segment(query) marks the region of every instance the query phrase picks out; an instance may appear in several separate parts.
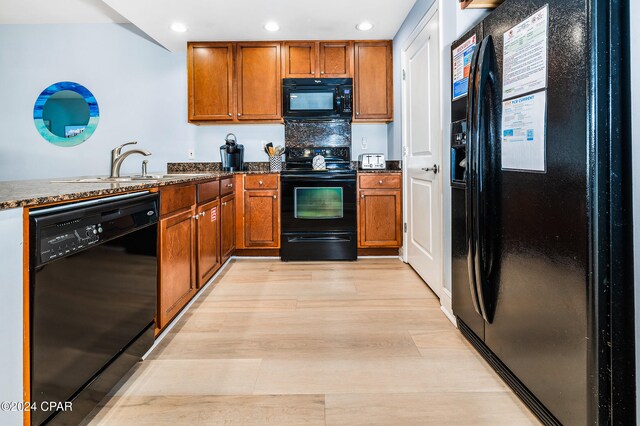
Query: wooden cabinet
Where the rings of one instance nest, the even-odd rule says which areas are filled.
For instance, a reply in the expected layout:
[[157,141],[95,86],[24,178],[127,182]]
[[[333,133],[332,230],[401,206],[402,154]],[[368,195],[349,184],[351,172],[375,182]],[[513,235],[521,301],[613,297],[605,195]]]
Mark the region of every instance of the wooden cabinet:
[[374,174],[361,174],[358,178],[358,194],[359,198],[358,209],[358,248],[396,248],[402,246],[402,203],[401,174],[390,174],[376,173]]
[[317,62],[317,43],[312,41],[302,41],[298,42],[285,42],[283,45],[283,72],[285,78],[312,78],[316,76]]
[[233,43],[189,43],[187,55],[188,71],[188,89],[189,121],[202,120],[228,121],[234,119],[234,111],[235,113],[233,86]]
[[278,248],[280,245],[280,228],[279,224],[280,210],[279,199],[277,190],[246,190],[244,193],[244,239],[245,247],[250,248]]
[[222,263],[220,241],[220,201],[217,197],[214,201],[210,201],[198,207],[196,211],[197,225],[197,268],[198,274],[197,285],[198,289],[205,285],[220,267]]
[[393,81],[392,46],[391,41],[376,41],[374,42],[356,42],[354,50],[355,63],[354,78],[355,109],[354,122],[379,121],[393,121]]
[[282,116],[281,61],[281,42],[243,42],[236,45],[236,63],[237,105],[237,120],[280,120]]
[[196,291],[195,237],[196,233],[195,220],[195,185],[186,186],[171,186],[161,190],[161,219],[159,223],[159,253],[158,258],[159,278],[157,324],[158,328],[163,329],[171,320],[189,301]]
[[235,205],[234,194],[231,193],[221,198],[220,209],[220,242],[221,262],[223,263],[231,256],[232,256],[235,249]]
[[494,9],[500,5],[504,0],[461,0],[460,5],[462,9],[470,8],[483,9]]
[[319,42],[319,75],[315,76],[326,78],[348,78],[353,76],[353,71],[352,67],[353,61],[353,43],[349,41],[328,41],[324,42]]
[[236,238],[239,249],[280,249],[280,211],[279,174],[264,173],[266,174],[246,174],[238,176],[239,186],[236,198],[238,204]]
[[352,41],[297,41],[295,42],[285,42],[283,45],[283,77],[288,78],[345,78],[352,77],[353,73],[351,65],[353,61]]

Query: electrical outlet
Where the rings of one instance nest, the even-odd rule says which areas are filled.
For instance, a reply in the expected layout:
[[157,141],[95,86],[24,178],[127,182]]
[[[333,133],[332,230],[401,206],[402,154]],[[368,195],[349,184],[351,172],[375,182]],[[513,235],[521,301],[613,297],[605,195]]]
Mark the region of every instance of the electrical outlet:
[[362,137],[361,142],[361,147],[363,150],[367,150],[368,145],[367,143],[367,139],[366,137]]
[[193,149],[189,149],[188,152],[188,159],[191,160],[195,159],[195,150]]

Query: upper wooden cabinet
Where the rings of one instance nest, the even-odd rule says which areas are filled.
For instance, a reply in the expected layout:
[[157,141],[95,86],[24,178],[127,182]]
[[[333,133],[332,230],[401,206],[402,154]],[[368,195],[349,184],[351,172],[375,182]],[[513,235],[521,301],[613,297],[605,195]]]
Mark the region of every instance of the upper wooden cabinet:
[[206,120],[225,121],[234,119],[233,72],[233,43],[189,43],[188,48],[188,84],[189,120]]
[[283,46],[283,72],[285,78],[345,78],[352,77],[353,73],[352,68],[353,59],[352,42],[348,41],[294,41],[290,42],[285,42]]
[[461,9],[471,8],[494,9],[500,5],[504,0],[461,0],[460,5]]
[[282,118],[281,61],[281,42],[245,42],[237,43],[236,52],[237,111],[237,120],[278,120]]
[[355,63],[354,80],[355,108],[354,121],[393,121],[393,82],[392,49],[391,41],[377,41],[373,42],[355,42]]
[[319,76],[325,78],[348,78],[353,76],[353,71],[352,67],[353,61],[353,43],[349,41],[327,41],[325,42],[319,42]]
[[283,55],[282,53],[284,76],[286,78],[312,78],[316,76],[317,64],[317,42],[303,42],[285,42],[283,46]]

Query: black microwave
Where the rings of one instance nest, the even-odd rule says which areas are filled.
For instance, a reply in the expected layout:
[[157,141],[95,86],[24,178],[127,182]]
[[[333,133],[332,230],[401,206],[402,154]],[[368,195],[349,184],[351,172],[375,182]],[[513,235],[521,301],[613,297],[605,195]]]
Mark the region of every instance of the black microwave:
[[351,119],[353,108],[353,84],[351,78],[284,78],[283,83],[283,115],[285,119]]

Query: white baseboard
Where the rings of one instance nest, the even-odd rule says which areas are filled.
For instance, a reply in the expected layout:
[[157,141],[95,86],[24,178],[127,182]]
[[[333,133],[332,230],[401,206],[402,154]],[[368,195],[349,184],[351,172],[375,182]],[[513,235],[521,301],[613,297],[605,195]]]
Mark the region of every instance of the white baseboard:
[[440,297],[441,309],[442,311],[449,320],[457,327],[457,321],[452,309],[452,303],[451,294],[448,289],[443,289],[441,299]]

